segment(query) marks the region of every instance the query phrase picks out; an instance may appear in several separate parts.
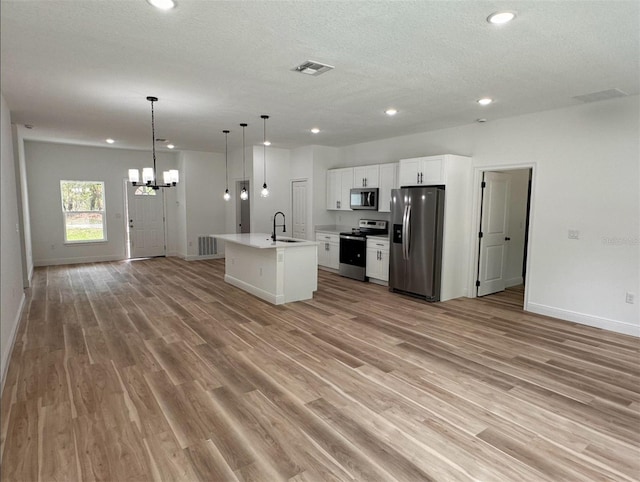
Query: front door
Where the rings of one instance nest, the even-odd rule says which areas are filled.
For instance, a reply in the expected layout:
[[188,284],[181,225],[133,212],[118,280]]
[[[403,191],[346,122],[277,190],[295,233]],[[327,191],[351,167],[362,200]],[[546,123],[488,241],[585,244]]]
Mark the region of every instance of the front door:
[[307,198],[307,180],[292,181],[292,238],[307,239],[307,206],[306,202]]
[[479,258],[478,271],[478,279],[479,283],[477,295],[481,296],[505,290],[505,273],[507,257],[508,226],[509,212],[509,202],[511,175],[507,173],[493,172],[485,172],[483,192],[482,192]]
[[164,189],[155,190],[146,186],[133,186],[127,182],[127,201],[129,258],[134,258],[164,256],[166,254],[165,245],[164,202]]

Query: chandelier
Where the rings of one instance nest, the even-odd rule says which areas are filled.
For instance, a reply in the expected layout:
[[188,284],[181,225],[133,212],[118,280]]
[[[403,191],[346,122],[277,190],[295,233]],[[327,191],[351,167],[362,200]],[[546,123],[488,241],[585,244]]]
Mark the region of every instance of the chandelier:
[[153,167],[145,167],[142,171],[142,183],[140,183],[140,173],[138,169],[128,169],[129,181],[135,186],[140,185],[149,187],[154,190],[158,190],[162,187],[171,187],[176,186],[179,180],[179,171],[174,169],[163,172],[163,183],[159,184],[158,181],[156,168],[155,133],[154,106],[154,102],[158,101],[158,97],[149,96],[145,98],[151,103],[152,147]]

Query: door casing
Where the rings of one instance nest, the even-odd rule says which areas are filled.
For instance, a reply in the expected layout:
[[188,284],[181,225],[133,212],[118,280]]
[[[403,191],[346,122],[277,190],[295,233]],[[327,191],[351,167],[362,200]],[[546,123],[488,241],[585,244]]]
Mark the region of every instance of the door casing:
[[[505,171],[527,169],[531,169],[531,191],[529,209],[529,222],[528,229],[526,234],[528,241],[526,248],[526,271],[530,276],[533,259],[533,238],[532,234],[535,227],[535,197],[537,168],[537,164],[534,160],[533,162],[518,164],[489,165],[474,168],[472,192],[472,204],[470,224],[470,240],[469,244],[470,250],[469,256],[470,264],[468,271],[468,287],[467,292],[470,298],[476,298],[476,289],[477,269],[479,256],[478,249],[479,244],[478,229],[480,225],[481,213],[481,184],[484,172],[491,171]],[[531,282],[525,283],[524,298],[524,309],[527,310],[529,295],[529,289]]]

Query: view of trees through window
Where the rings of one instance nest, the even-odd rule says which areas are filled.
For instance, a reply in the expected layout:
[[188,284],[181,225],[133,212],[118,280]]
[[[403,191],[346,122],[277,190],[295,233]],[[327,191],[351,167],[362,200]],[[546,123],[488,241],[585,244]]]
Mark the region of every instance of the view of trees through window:
[[61,181],[61,196],[65,227],[65,242],[106,241],[105,225],[105,209],[104,182],[82,181]]

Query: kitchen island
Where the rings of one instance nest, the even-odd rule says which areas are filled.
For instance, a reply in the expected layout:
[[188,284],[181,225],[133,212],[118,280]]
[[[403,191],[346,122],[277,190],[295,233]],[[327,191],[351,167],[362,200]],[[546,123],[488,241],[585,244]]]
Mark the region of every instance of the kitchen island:
[[212,237],[225,241],[225,281],[264,300],[277,305],[290,302],[311,299],[317,288],[317,242],[279,237],[273,242],[270,234],[262,233],[236,234],[212,235]]

